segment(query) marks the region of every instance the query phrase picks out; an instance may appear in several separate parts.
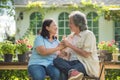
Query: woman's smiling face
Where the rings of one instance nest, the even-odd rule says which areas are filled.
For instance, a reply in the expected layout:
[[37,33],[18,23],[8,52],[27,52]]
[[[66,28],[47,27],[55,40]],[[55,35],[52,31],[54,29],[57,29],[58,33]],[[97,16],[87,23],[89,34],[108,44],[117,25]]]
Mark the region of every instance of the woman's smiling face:
[[79,29],[80,28],[75,25],[73,20],[71,16],[69,19],[69,26],[71,31],[74,32],[78,31]]
[[55,22],[54,21],[49,25],[51,26],[46,27],[50,34],[50,35],[53,34],[51,35],[56,35],[57,31],[57,26]]

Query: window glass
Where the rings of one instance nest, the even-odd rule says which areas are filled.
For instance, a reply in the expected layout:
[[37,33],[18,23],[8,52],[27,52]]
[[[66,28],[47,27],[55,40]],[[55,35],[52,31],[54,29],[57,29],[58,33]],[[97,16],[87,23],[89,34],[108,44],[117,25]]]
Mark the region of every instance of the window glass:
[[89,30],[93,31],[94,35],[95,33],[97,43],[98,43],[99,37],[99,32],[98,21],[98,17],[97,13],[93,12],[91,12],[87,14],[88,27]]
[[59,29],[59,35],[64,35],[64,29]]
[[59,21],[59,27],[64,27],[64,21]]
[[42,16],[39,12],[35,12],[31,14],[30,17],[30,30],[34,33],[32,34],[37,35],[37,31],[39,31],[41,29],[42,25]]
[[58,33],[59,32],[58,36],[59,34],[58,39],[61,40],[63,35],[67,35],[71,33],[70,32],[68,25],[68,20],[69,22],[68,18],[69,20],[68,15],[70,15],[66,12],[62,12],[62,14],[61,12],[58,18],[59,31],[58,29]]
[[119,49],[120,47],[120,21],[115,21],[115,40],[118,44],[119,42]]

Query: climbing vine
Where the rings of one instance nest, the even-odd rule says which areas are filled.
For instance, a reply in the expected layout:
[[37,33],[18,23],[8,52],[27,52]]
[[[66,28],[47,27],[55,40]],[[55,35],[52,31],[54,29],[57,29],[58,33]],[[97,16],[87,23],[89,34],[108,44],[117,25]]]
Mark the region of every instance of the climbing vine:
[[44,2],[37,1],[35,2],[28,2],[30,3],[26,6],[30,9],[33,8],[38,8],[42,9],[43,7]]
[[[115,10],[116,8],[120,8],[120,6],[116,5],[111,5],[107,6],[103,4],[105,3],[94,3],[90,0],[86,2],[87,1],[83,0],[81,2],[77,4],[75,3],[60,5],[54,4],[50,5],[47,9],[54,10],[58,8],[59,7],[63,7],[64,5],[66,9],[67,8],[70,10],[80,10],[84,11],[90,9],[95,11],[99,14],[97,15],[104,15],[104,18],[107,20],[120,20],[120,10]],[[46,2],[39,2],[41,1],[37,2],[30,3],[27,5],[28,9],[36,8],[40,9],[40,11],[44,13],[45,11],[43,7],[45,3]],[[112,9],[114,10],[109,10]]]

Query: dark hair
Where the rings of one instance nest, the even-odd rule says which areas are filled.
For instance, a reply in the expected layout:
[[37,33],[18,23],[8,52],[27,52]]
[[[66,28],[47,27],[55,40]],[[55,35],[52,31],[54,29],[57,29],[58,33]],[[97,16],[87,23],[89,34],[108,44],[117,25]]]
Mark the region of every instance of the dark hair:
[[[50,24],[55,20],[51,19],[45,19],[42,24],[42,29],[40,35],[41,33],[41,36],[45,37],[43,38],[48,38],[49,40],[50,36],[49,31],[45,28],[50,26]],[[53,36],[53,40],[55,37],[56,36]]]
[[38,29],[37,32],[38,36],[41,32],[41,29]]
[[80,31],[83,31],[88,29],[87,22],[87,20],[85,14],[84,14],[79,11],[76,11],[72,12],[69,16],[70,19],[71,17],[75,25],[79,27]]

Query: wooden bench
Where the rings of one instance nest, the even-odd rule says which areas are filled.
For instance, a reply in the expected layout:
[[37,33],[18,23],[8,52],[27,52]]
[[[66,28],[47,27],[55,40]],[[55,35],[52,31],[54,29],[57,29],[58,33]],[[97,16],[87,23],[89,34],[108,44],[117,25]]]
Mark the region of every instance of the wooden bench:
[[[27,70],[27,65],[29,64],[26,62],[0,62],[0,70]],[[116,62],[109,61],[107,62],[100,62],[100,64],[104,64],[104,66],[103,71],[102,71],[100,80],[105,80],[105,69],[120,69],[120,61]]]

